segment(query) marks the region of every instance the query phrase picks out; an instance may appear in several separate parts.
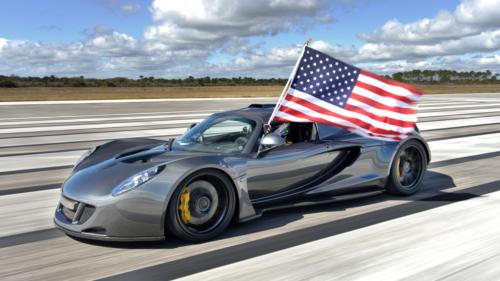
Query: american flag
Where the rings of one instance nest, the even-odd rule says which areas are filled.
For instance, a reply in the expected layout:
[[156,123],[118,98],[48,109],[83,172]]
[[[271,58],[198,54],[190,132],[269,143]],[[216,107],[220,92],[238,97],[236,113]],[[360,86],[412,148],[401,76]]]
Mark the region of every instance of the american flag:
[[422,93],[408,85],[387,79],[345,63],[306,46],[297,68],[294,78],[285,96],[278,105],[278,109],[273,119],[282,122],[317,122],[337,126],[363,136],[389,141],[400,141],[413,132],[417,120],[415,104],[420,98]]

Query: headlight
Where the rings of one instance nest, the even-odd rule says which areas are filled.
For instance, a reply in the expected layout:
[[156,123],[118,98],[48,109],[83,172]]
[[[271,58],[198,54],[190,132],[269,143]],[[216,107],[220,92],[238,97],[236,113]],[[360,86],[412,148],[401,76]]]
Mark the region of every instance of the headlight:
[[78,160],[75,165],[75,167],[79,165],[79,164],[93,153],[97,148],[98,147],[93,147],[95,148],[92,148],[88,150],[83,154],[82,155]]
[[161,167],[152,167],[133,176],[125,180],[112,190],[112,194],[113,196],[117,196],[133,189],[148,181],[156,175],[161,171]]

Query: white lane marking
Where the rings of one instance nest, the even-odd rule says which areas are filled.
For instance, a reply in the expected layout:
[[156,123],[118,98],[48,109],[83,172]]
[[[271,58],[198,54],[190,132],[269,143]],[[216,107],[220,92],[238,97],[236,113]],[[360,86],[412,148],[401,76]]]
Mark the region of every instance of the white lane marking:
[[[16,121],[0,122],[0,126],[47,124],[60,124],[78,122],[116,121],[131,120],[165,119],[187,117],[205,117],[210,115],[213,113],[201,113],[199,114],[187,114],[165,115],[132,116],[101,118],[62,119],[50,120],[24,121]],[[55,131],[71,129],[90,128],[121,127],[135,126],[134,123],[110,123],[109,125],[105,124],[85,125],[55,126],[33,127],[11,128],[0,129],[0,133],[32,132],[45,131]],[[464,114],[487,113],[500,112],[500,108],[488,108],[486,109],[460,110],[456,111],[430,112],[422,112],[418,113],[418,117],[434,117],[451,115]],[[147,123],[140,123],[139,126],[149,124],[156,125],[150,122],[158,122],[155,124],[171,124],[176,121],[168,121],[160,120],[158,121],[150,121]],[[177,122],[189,122],[189,120],[177,120]],[[116,125],[118,124],[123,124],[123,126]],[[450,122],[454,122],[454,120],[449,120]],[[434,123],[438,121],[430,121]]]
[[[77,151],[53,152],[12,156],[0,157],[0,173],[5,172],[12,172],[20,170],[47,168],[70,165],[74,165],[79,158],[86,150],[75,150]],[[216,128],[216,131],[222,132],[227,131],[235,131],[235,127],[241,131],[241,126],[231,126],[233,127]]]
[[428,142],[430,147],[433,162],[471,156],[493,152],[500,151],[500,133],[496,133],[492,134],[487,134],[479,136],[474,136],[455,138]]
[[[0,201],[0,214],[8,214],[1,206],[7,206],[5,202],[9,202],[20,207],[23,211],[17,211],[9,214],[11,220],[0,218],[0,230],[7,230],[6,226],[11,226],[14,233],[22,233],[52,227],[52,223],[51,219],[59,194],[58,190],[43,191],[15,194],[20,199],[12,200],[15,197],[0,196],[0,199],[4,198],[7,201]],[[32,137],[28,138],[10,139],[0,140],[0,148],[2,141],[4,146],[11,146],[13,143],[22,145],[50,143],[61,143],[69,141],[83,141],[108,138],[112,134],[111,139],[144,136],[177,135],[185,131],[185,128],[174,128],[176,129],[156,130],[146,130],[108,133],[110,132],[83,134],[64,135],[69,139],[61,139],[62,136]],[[433,151],[433,160],[440,159],[450,159],[445,156],[452,156],[463,147],[462,141],[457,139],[454,144],[447,143],[439,145],[448,147],[452,145],[456,148],[450,153],[445,153],[444,158],[435,152],[441,148],[431,148]],[[53,193],[51,197],[46,200],[46,207],[33,209],[31,200],[25,201],[25,196],[32,196],[36,199],[42,198],[44,193]],[[474,153],[482,153],[485,151],[477,151]],[[4,232],[0,232],[0,236],[4,236]],[[76,162],[77,157],[73,158]],[[471,147],[471,144],[466,145]],[[499,138],[495,136],[492,138]]]
[[[416,280],[440,280],[454,273],[457,280],[467,280],[471,278],[460,278],[462,272],[500,254],[500,227],[494,227],[500,225],[500,192],[494,192],[487,195],[444,206],[347,232],[223,266],[188,276],[177,280],[189,281],[196,280],[309,280],[312,276],[316,280]],[[477,270],[484,278],[472,278],[478,280],[490,280],[497,279],[500,272],[499,267]]]
[[[77,151],[52,152],[11,156],[0,157],[0,172],[12,172],[20,169],[34,169],[55,167],[60,166],[73,165],[86,150],[75,150]],[[243,126],[239,124],[236,126],[232,125],[214,128],[211,132],[212,133],[230,132],[241,131]]]
[[125,127],[163,125],[169,125],[183,123],[196,123],[201,121],[204,119],[187,119],[185,120],[172,120],[158,121],[136,122],[110,123],[96,124],[73,125],[61,126],[48,126],[36,127],[14,128],[10,128],[0,129],[0,134],[5,133],[20,133],[35,132],[58,131],[75,130],[88,129],[111,128],[116,128]]
[[12,138],[0,139],[0,148],[4,147],[49,144],[56,144],[72,142],[97,141],[103,140],[121,139],[125,138],[148,137],[173,136],[179,135],[185,132],[188,129],[183,127],[181,128],[157,129],[110,132],[103,132],[79,134],[72,134],[49,136],[40,136],[16,138]]
[[[434,162],[464,157],[499,151],[500,151],[500,133],[494,133],[479,136],[461,137],[428,142],[431,150],[432,160]],[[47,168],[74,164],[84,151],[83,149],[78,151],[58,152],[0,157],[0,172],[13,172],[19,170],[42,168]],[[168,132],[163,131],[162,133],[166,133],[171,135],[183,133],[186,130],[182,128],[176,129],[167,129]],[[85,135],[73,137],[83,141],[83,138],[96,138],[95,134],[85,134]],[[110,137],[110,134],[100,133],[102,137]],[[115,138],[120,137],[120,133],[113,133]],[[123,138],[131,136],[126,134]]]
[[[66,118],[88,118],[99,117],[104,118],[110,116],[126,116],[147,115],[170,114],[176,114],[199,113],[211,113],[220,112],[224,109],[217,110],[213,110],[199,110],[177,111],[167,111],[145,112],[117,113],[111,114],[102,114],[68,115],[40,116],[20,117],[10,117],[2,118],[3,121],[10,120],[16,121],[27,120],[44,120],[49,119],[60,120]],[[430,105],[451,105],[455,104],[460,105],[467,102],[448,101],[450,102],[434,103],[430,104],[422,103],[418,103],[420,109],[424,109]],[[488,106],[486,103],[484,106]]]
[[[0,196],[0,234],[2,236],[2,229],[6,229],[10,234],[14,233],[21,233],[46,228],[51,224],[50,220],[59,195],[58,190],[48,199],[43,208],[38,209],[44,214],[43,220],[36,216],[37,219],[31,220],[32,211],[30,198],[41,198],[37,194],[44,194],[52,191],[39,191],[10,195]],[[433,162],[476,155],[496,151],[500,151],[500,142],[497,141],[500,137],[500,133],[488,134],[479,137],[462,137],[437,141],[430,141],[429,144],[431,150]],[[0,157],[0,171],[12,171],[20,169],[37,168],[45,168],[64,165],[73,165],[84,151],[63,152],[61,153],[47,153],[35,155],[4,157]],[[1,215],[5,213],[6,208],[14,208],[3,202],[11,202],[8,204],[19,205],[19,211],[11,211],[11,217],[16,221],[8,220],[4,220]],[[4,228],[4,224],[10,226],[12,222],[12,228],[8,229]],[[20,224],[19,228],[14,226]],[[8,198],[18,198],[12,200]],[[26,223],[22,222],[26,219]]]
[[[445,106],[454,105],[461,105],[472,104],[469,102],[464,102],[448,101],[450,102],[434,103],[425,103],[419,102],[417,103],[417,107],[420,109],[428,107],[432,108],[433,107]],[[475,102],[474,104],[476,104]]]
[[13,156],[1,157],[0,166],[0,172],[11,172],[19,170],[32,169],[46,168],[69,165],[73,165],[78,159],[86,150],[79,150],[77,151],[57,152],[25,155]]
[[34,105],[67,104],[88,104],[111,103],[137,103],[176,102],[206,101],[226,101],[257,100],[275,100],[278,98],[260,97],[239,97],[235,98],[178,98],[156,99],[131,99],[109,100],[94,100],[54,101],[31,101],[9,102],[0,102],[0,106],[23,105]]
[[[103,121],[126,120],[136,119],[137,120],[170,118],[193,117],[205,117],[222,110],[209,110],[207,111],[193,111],[163,112],[140,113],[120,114],[94,115],[75,115],[55,116],[37,117],[15,118],[2,118],[0,126],[26,125],[43,124],[74,123],[79,122],[92,122]],[[460,112],[469,113],[494,112],[500,111],[497,107],[493,109],[483,109],[463,110],[459,112],[454,111],[440,112],[420,112],[418,117],[437,116],[443,116],[449,113],[459,114]],[[421,109],[425,109],[425,107],[421,107]]]
[[[109,132],[65,135],[61,136],[52,136],[0,139],[0,147],[28,145],[39,144],[64,143],[74,141],[88,141],[137,137],[168,136],[175,136],[185,132],[186,128],[171,128],[169,129],[132,131],[126,132]],[[497,134],[487,134],[480,137],[466,137],[462,142],[461,138],[456,138],[429,143],[432,149],[433,161],[439,161],[465,156],[455,156],[458,155],[463,155],[467,156],[491,152],[500,150]],[[72,152],[53,153],[49,153],[15,156],[1,157],[0,168],[0,172],[10,172],[19,170],[39,168],[47,168],[73,164],[84,151],[70,151]],[[484,124],[500,122],[500,116],[488,117],[472,118],[453,120],[435,121],[419,123],[419,127],[423,130],[448,128],[460,126]],[[470,147],[464,144],[471,142],[473,144],[479,140],[483,142],[478,145]],[[458,151],[460,152],[452,156],[448,151]],[[101,124],[102,127],[109,127],[109,124]],[[88,126],[86,125],[78,125],[77,127]],[[40,127],[45,129],[54,127]],[[200,120],[187,120],[195,122]],[[71,126],[58,126],[66,128]],[[135,123],[123,123],[128,125]]]
[[52,189],[48,190],[38,191],[0,196],[0,237],[8,236],[23,233],[52,228],[54,227],[52,219],[60,194],[60,189]]
[[[81,122],[86,122],[109,121],[132,120],[162,119],[166,119],[188,117],[205,117],[210,115],[213,113],[196,113],[194,114],[188,114],[166,115],[159,115],[137,116],[114,117],[102,118],[92,118],[70,119],[58,119],[54,120],[32,121],[16,121],[0,122],[0,126],[4,126],[21,125],[48,124],[72,123]],[[177,120],[178,122],[183,120]]]
[[437,106],[424,107],[423,109],[425,109],[422,111],[429,110],[443,109],[462,108],[467,108],[484,107],[499,106],[500,104],[500,103],[471,103],[473,104],[457,105]]
[[489,117],[467,118],[462,119],[448,120],[436,121],[420,122],[416,125],[423,131],[429,130],[444,129],[460,127],[466,126],[485,125],[489,124],[500,123],[500,116],[493,116]]
[[65,118],[85,118],[102,117],[102,118],[110,116],[143,116],[163,114],[177,114],[200,113],[202,114],[207,113],[213,113],[223,111],[221,110],[192,110],[190,111],[167,111],[145,112],[118,113],[112,114],[102,114],[68,115],[43,116],[21,117],[16,117],[2,118],[2,120],[11,120],[15,121],[26,120],[34,120],[38,119],[43,120],[49,120],[53,119],[58,120]]
[[454,98],[461,99],[482,98],[495,98],[500,97],[500,93],[496,92],[485,92],[481,93],[472,92],[468,93],[460,93],[440,94],[424,94],[423,97],[433,99],[440,100],[452,98],[456,99]]
[[425,101],[433,100],[434,101],[447,101],[451,100],[455,101],[458,100],[468,102],[492,102],[499,101],[500,99],[500,93],[472,93],[468,94],[447,94],[446,96],[436,95],[425,95],[423,96]]
[[[142,130],[123,132],[106,132],[96,133],[74,134],[59,135],[53,136],[29,136],[21,138],[10,138],[0,139],[0,148],[3,147],[42,144],[50,144],[80,141],[86,141],[135,137],[145,137],[167,135],[177,135],[182,133],[187,129],[183,128],[173,128],[169,129],[164,129]],[[418,125],[422,131],[437,129],[451,128],[474,125],[485,125],[500,122],[500,116],[494,116],[490,117],[468,118],[451,120],[419,122]],[[4,129],[2,130],[16,130],[24,132],[52,131],[54,128],[58,131],[63,130],[87,128],[105,128],[110,127],[109,124],[95,124],[91,125],[59,126]],[[169,124],[179,124],[181,121],[187,123],[194,123],[200,121],[200,119],[193,119],[189,120],[154,121],[148,122],[138,122],[141,126],[148,125],[153,125]],[[114,127],[120,127],[139,126],[137,123],[115,123]],[[168,131],[173,129],[177,131]]]
[[420,112],[418,113],[418,117],[433,117],[446,116],[450,116],[462,114],[468,114],[487,113],[500,112],[500,108],[488,108],[484,109],[480,109],[460,110],[449,111],[429,112]]

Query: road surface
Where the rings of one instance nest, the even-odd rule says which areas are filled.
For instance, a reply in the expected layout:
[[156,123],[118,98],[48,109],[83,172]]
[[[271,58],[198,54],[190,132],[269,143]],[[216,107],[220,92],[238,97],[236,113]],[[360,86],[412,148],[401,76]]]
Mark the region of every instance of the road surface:
[[52,217],[59,195],[59,188],[76,160],[86,149],[112,139],[144,136],[165,139],[181,134],[188,126],[217,111],[245,106],[251,103],[270,103],[273,99],[235,99],[139,101],[57,102],[20,102],[0,103],[0,280],[91,280],[104,278],[118,280],[166,280],[176,278],[187,280],[407,280],[491,280],[500,277],[500,141],[500,94],[459,94],[453,95],[426,95],[420,105],[419,125],[432,150],[432,163],[424,182],[422,193],[409,197],[381,196],[334,204],[270,212],[256,220],[231,226],[220,239],[201,244],[187,244],[171,239],[163,242],[145,243],[103,243],[78,241],[67,237],[53,227]]

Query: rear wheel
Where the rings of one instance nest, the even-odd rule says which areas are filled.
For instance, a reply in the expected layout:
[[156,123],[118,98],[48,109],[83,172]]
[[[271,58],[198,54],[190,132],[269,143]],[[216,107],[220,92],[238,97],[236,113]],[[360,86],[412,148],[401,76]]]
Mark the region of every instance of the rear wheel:
[[168,231],[177,237],[182,240],[193,242],[199,242],[208,240],[222,233],[231,222],[236,206],[236,194],[231,182],[226,175],[219,171],[213,170],[208,170],[195,173],[187,178],[175,191],[172,197],[169,205],[166,224]]
[[418,191],[423,180],[425,172],[427,168],[427,155],[423,146],[419,141],[409,140],[400,147],[394,159],[386,188],[390,193],[400,195],[411,195]]

